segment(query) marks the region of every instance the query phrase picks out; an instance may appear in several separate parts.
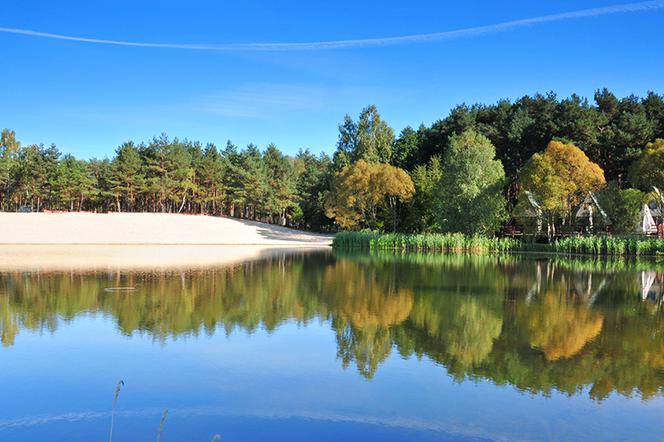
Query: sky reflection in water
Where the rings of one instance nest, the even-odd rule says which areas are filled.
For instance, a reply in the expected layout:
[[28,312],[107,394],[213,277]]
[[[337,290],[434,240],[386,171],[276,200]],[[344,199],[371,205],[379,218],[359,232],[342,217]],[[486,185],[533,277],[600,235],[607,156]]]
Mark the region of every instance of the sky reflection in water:
[[[225,440],[298,440],[593,439],[663,439],[664,340],[662,294],[664,276],[657,263],[592,262],[508,257],[418,256],[345,256],[322,252],[279,254],[223,268],[150,272],[12,272],[0,274],[0,392],[0,440],[107,440],[114,386],[119,378],[127,383],[119,396],[113,440],[154,440],[164,408],[170,409],[162,440],[210,440],[216,432]],[[105,290],[114,287],[130,287],[134,290]]]

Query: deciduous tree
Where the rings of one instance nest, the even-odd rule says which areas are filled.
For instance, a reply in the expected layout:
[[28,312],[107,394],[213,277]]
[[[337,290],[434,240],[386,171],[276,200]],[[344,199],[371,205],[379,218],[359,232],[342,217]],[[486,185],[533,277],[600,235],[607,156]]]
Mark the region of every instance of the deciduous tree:
[[574,145],[558,141],[551,141],[544,152],[533,155],[524,168],[520,178],[520,202],[516,213],[523,217],[530,209],[530,202],[526,193],[530,191],[541,208],[542,214],[549,226],[551,235],[555,233],[556,225],[560,222],[571,224],[573,210],[586,198],[589,192],[596,192],[603,188],[606,183],[603,171],[597,164],[592,162],[583,151]]
[[443,158],[443,169],[442,178],[434,201],[438,215],[438,221],[443,231],[473,234],[492,234],[498,230],[507,217],[506,201],[503,195],[505,180],[504,170],[500,161],[495,159],[495,148],[487,138],[472,129],[459,135],[453,135]]
[[360,159],[355,164],[346,167],[335,176],[331,191],[327,193],[326,204],[326,215],[334,219],[342,228],[351,229],[362,227],[373,229],[378,227],[378,214],[381,209],[395,211],[397,202],[408,202],[415,192],[412,180],[408,174],[403,170],[387,164],[373,164]]

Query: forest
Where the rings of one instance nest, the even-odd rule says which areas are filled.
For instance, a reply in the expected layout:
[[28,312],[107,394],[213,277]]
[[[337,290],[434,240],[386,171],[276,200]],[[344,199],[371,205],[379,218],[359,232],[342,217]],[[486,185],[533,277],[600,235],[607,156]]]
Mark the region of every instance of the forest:
[[56,145],[22,145],[14,131],[3,129],[0,141],[0,211],[61,211],[193,213],[244,218],[318,231],[356,230],[459,233],[493,235],[509,224],[532,230],[537,217],[540,230],[550,232],[580,228],[574,215],[590,193],[596,195],[607,216],[604,221],[616,233],[632,233],[637,226],[642,205],[656,199],[653,187],[664,188],[664,96],[650,91],[644,99],[633,95],[621,99],[605,88],[596,92],[592,101],[576,95],[561,99],[555,93],[539,94],[490,104],[459,105],[429,126],[407,127],[397,134],[372,105],[363,109],[356,120],[347,115],[339,125],[339,138],[332,156],[303,149],[293,156],[283,154],[273,143],[262,149],[252,144],[240,149],[229,140],[224,147],[162,135],[146,142],[128,141],[119,146],[111,158],[82,160],[61,152]]

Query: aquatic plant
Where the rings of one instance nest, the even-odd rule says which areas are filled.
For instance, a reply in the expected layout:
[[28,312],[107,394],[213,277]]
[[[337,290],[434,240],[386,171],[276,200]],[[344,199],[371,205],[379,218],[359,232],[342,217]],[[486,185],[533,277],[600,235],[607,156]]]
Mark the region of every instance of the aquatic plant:
[[551,243],[545,244],[505,237],[470,236],[457,233],[449,234],[412,234],[390,233],[382,234],[371,232],[343,232],[337,233],[332,246],[338,250],[403,251],[422,252],[470,253],[519,252],[551,252],[569,254],[585,254],[597,256],[655,256],[664,254],[664,239],[641,237],[625,237],[604,235],[586,236],[572,236],[556,239]]
[[123,380],[119,380],[115,387],[113,404],[112,408],[111,417],[111,423],[109,437],[109,442],[112,442],[113,437],[113,433],[114,421],[115,411],[117,403],[121,389],[124,385],[124,381]]
[[157,434],[156,442],[161,442],[161,438],[165,425],[168,415],[168,409],[165,409],[162,416]]
[[340,232],[334,239],[333,245],[334,249],[358,250],[386,250],[432,252],[454,252],[459,253],[464,252],[475,253],[502,252],[514,250],[519,242],[510,238],[485,237],[476,235],[468,236],[459,233],[451,234],[405,234],[395,233],[379,234],[371,232]]

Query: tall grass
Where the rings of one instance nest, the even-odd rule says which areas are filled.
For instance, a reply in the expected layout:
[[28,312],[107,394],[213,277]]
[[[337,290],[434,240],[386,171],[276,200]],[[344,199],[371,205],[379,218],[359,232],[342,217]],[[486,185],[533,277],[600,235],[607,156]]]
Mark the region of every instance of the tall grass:
[[599,256],[621,256],[625,255],[638,256],[653,256],[664,254],[664,239],[641,237],[587,236],[583,236],[558,239],[552,245],[554,251],[562,253],[575,254],[585,254]]
[[432,252],[454,252],[458,253],[465,252],[476,253],[499,252],[505,252],[513,250],[517,247],[519,242],[510,238],[485,237],[481,236],[466,236],[462,234],[400,234],[396,233],[382,234],[367,232],[341,232],[336,235],[332,246],[337,249],[354,250],[358,249],[371,250],[386,250]]
[[575,236],[557,239],[552,244],[542,244],[507,238],[476,236],[469,236],[461,234],[406,234],[392,233],[382,234],[371,232],[339,232],[335,238],[332,246],[338,250],[400,251],[419,252],[474,253],[513,252],[551,252],[569,254],[584,254],[596,256],[649,256],[664,255],[664,239],[641,237],[619,237],[603,235],[589,236]]

